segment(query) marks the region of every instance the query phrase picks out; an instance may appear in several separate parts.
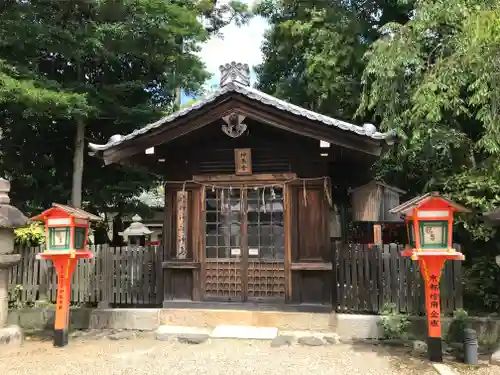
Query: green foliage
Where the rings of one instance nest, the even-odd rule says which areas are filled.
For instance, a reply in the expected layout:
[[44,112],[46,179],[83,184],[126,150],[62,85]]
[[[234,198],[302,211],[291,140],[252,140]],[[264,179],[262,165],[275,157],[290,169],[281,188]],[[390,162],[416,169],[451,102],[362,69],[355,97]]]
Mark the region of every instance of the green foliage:
[[453,314],[453,320],[450,326],[446,337],[446,341],[451,342],[463,342],[464,334],[464,329],[468,327],[469,323],[469,316],[467,311],[463,309],[456,309]]
[[45,243],[45,231],[43,226],[38,223],[32,223],[27,227],[19,228],[14,231],[15,244],[24,246],[28,247],[32,247],[41,245],[41,244]]
[[[256,69],[258,76],[260,89],[304,107],[340,118],[351,119],[357,108],[362,87],[360,78],[365,64],[362,57],[369,45],[377,36],[376,27],[388,19],[407,19],[408,6],[389,4],[378,1],[317,1],[265,0],[255,10],[268,19],[270,26],[262,49],[264,57],[263,63]],[[384,15],[377,20],[372,16],[377,13]]]
[[[480,213],[500,206],[500,70],[498,64],[500,56],[500,2],[491,0],[431,1],[427,0],[379,1],[264,0],[256,10],[269,20],[270,25],[263,48],[264,62],[257,68],[260,89],[305,107],[336,117],[377,123],[383,130],[394,129],[400,136],[399,143],[382,156],[374,168],[375,177],[406,190],[409,198],[434,189]],[[500,252],[496,245],[499,235],[495,229],[486,227],[477,214],[458,217],[454,238],[465,249],[467,270],[464,281],[468,307],[492,309],[499,307],[498,270],[492,258]]]
[[[367,54],[367,65],[362,79],[365,85],[359,113],[379,119],[383,127],[396,129],[402,138],[402,143],[380,162],[379,173],[394,180],[401,178],[409,186],[415,186],[422,191],[432,189],[444,191],[455,199],[481,211],[499,204],[497,192],[499,172],[497,161],[500,155],[498,112],[496,106],[499,76],[495,61],[498,52],[500,7],[497,2],[460,0],[452,3],[421,1],[416,2],[415,17],[404,24],[391,23],[384,27],[384,36],[373,44]],[[482,238],[492,233],[476,233],[477,226],[469,226],[465,229]]]
[[[362,66],[360,62],[364,49],[354,41],[360,36],[355,29],[356,24],[349,14],[340,8],[308,7],[305,3],[275,2],[263,2],[258,11],[269,18],[271,26],[266,35],[266,40],[263,47],[264,61],[256,70],[259,78],[259,88],[272,94],[307,108],[322,112],[328,112],[347,117],[356,110],[357,102],[352,100],[357,97],[360,90],[360,82],[351,78],[361,73]],[[348,95],[339,95],[341,89],[347,91]]]
[[468,318],[468,313],[465,309],[459,308],[461,309],[456,309],[453,313],[453,319],[459,322],[462,326],[464,329],[466,326],[466,325]]
[[[243,2],[235,1],[219,6],[216,1],[202,0],[195,1],[133,0],[18,1],[6,0],[0,6],[2,21],[0,25],[0,121],[2,125],[2,136],[0,140],[0,174],[11,180],[12,188],[11,199],[14,204],[28,214],[38,212],[50,206],[52,202],[68,203],[71,190],[76,118],[83,118],[86,126],[85,141],[106,143],[111,135],[128,133],[172,111],[176,88],[181,87],[188,93],[196,94],[209,76],[198,55],[200,45],[230,21],[246,22],[250,14]],[[94,212],[118,211],[140,206],[140,202],[134,198],[141,191],[157,184],[158,177],[115,165],[103,168],[102,161],[86,155],[83,179],[83,206]]]
[[26,305],[26,304],[22,299],[23,286],[18,284],[19,285],[14,285],[9,287],[8,294],[8,305],[9,309],[21,309],[27,306]]
[[486,256],[475,257],[473,262],[469,264],[465,271],[464,278],[464,298],[467,302],[470,310],[477,312],[478,310],[494,312],[498,312],[500,308],[500,297],[499,293],[500,279],[500,269],[495,262],[494,256]]
[[469,322],[469,316],[468,312],[464,309],[456,309],[453,314],[453,321],[456,325],[456,327],[459,333],[459,339],[463,334],[465,329],[469,327],[470,323]]
[[383,330],[384,338],[389,339],[408,339],[408,336],[411,323],[407,315],[399,313],[396,308],[396,304],[392,303],[385,303],[380,313],[381,317],[381,326]]
[[20,72],[19,70],[0,59],[0,104],[5,105],[15,103],[22,107],[26,113],[30,112],[45,111],[55,115],[64,116],[81,115],[87,113],[90,109],[87,103],[85,95],[79,94],[67,93],[61,90],[57,83],[38,76],[32,72],[28,71]]
[[[384,36],[371,45],[366,55],[367,65],[363,75],[364,90],[358,114],[376,119],[386,129],[396,129],[401,138],[401,143],[380,160],[376,169],[377,175],[390,183],[396,183],[413,195],[432,190],[442,191],[454,200],[482,213],[500,205],[500,131],[498,100],[500,89],[500,77],[497,63],[500,52],[500,5],[497,1],[461,0],[452,2],[420,0],[415,3],[415,16],[406,23],[390,23],[383,27]],[[458,217],[455,238],[462,244],[466,254],[466,273],[464,279],[466,303],[470,309],[495,309],[499,307],[499,273],[492,257],[499,252],[494,240],[499,237],[495,229],[486,227],[477,215]]]

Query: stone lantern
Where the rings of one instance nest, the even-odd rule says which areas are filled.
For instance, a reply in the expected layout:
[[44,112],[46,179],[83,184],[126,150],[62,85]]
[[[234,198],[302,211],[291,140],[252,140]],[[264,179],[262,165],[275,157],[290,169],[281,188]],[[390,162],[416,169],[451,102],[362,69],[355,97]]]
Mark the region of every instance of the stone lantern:
[[21,254],[14,254],[14,228],[25,226],[28,222],[28,218],[16,208],[10,205],[10,199],[8,194],[10,190],[10,182],[4,179],[0,178],[0,344],[20,344],[22,340],[22,335],[19,327],[15,326],[6,327],[8,311],[8,300],[9,276],[10,268],[20,262],[21,258]]
[[142,218],[138,215],[134,215],[132,218],[132,222],[130,226],[126,228],[123,232],[119,232],[118,234],[123,237],[126,242],[130,245],[145,246],[146,242],[146,237],[153,233],[152,231],[141,222]]

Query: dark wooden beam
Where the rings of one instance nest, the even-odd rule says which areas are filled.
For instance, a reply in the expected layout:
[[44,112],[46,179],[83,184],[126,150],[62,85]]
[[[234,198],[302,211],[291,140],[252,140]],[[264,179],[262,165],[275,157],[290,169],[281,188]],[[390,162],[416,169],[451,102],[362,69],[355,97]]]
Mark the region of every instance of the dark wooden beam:
[[154,176],[161,179],[163,176],[161,170],[155,165],[150,162],[143,162],[144,159],[133,159],[127,158],[129,159],[125,159],[119,160],[118,164],[135,170],[144,172]]
[[249,183],[263,183],[267,182],[271,183],[279,181],[283,181],[284,182],[298,177],[295,173],[266,173],[264,174],[253,174],[249,180],[249,176],[229,175],[224,174],[222,175],[196,176],[193,176],[193,180],[198,182],[205,183],[236,183],[240,182]]

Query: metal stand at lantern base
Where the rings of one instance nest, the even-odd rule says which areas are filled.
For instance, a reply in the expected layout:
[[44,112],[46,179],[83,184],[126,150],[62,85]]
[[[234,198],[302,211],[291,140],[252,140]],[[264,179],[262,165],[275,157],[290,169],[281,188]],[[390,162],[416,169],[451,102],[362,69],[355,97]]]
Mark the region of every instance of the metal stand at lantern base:
[[57,275],[58,285],[56,307],[56,313],[54,327],[54,347],[65,347],[68,343],[69,313],[71,278],[78,259],[82,258],[91,259],[94,255],[89,251],[85,250],[77,251],[61,253],[53,252],[47,252],[37,255],[37,258],[46,259],[50,259],[55,267]]
[[443,362],[442,345],[442,338],[440,337],[428,337],[427,341],[428,347],[428,352],[429,360],[432,362]]
[[68,330],[66,329],[55,329],[54,332],[54,346],[57,347],[63,347],[67,345],[68,345]]

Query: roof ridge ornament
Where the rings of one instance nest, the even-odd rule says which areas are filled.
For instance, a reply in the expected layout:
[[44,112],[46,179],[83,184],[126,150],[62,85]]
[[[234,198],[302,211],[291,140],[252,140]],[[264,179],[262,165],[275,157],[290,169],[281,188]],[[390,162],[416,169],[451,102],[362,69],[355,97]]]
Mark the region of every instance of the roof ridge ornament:
[[219,69],[221,73],[220,82],[220,86],[221,88],[225,86],[230,83],[238,83],[245,86],[250,86],[250,69],[248,64],[239,63],[233,62],[220,65]]

